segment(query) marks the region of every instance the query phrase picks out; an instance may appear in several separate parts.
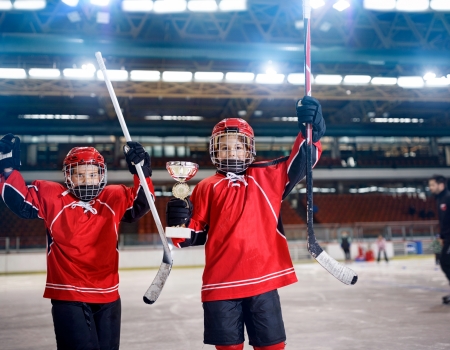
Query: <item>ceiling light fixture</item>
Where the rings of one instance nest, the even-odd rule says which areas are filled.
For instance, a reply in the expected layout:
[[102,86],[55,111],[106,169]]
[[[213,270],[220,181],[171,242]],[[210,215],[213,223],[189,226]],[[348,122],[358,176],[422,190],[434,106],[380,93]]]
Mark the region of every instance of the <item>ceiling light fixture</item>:
[[245,0],[222,0],[219,5],[219,9],[222,11],[226,12],[231,11],[246,11],[247,9],[247,1]]
[[429,9],[429,0],[397,0],[397,2],[396,7],[397,11],[412,12],[420,12],[425,11]]
[[61,73],[59,69],[47,69],[31,68],[33,69],[29,69],[28,73],[30,77],[34,78],[43,79],[55,79],[60,77]]
[[396,6],[396,0],[364,0],[364,8],[369,10],[384,11],[394,10]]
[[19,10],[40,10],[45,8],[47,4],[45,0],[15,0],[13,6],[14,9]]
[[350,7],[350,3],[346,0],[338,0],[333,6],[337,11],[341,12]]
[[165,0],[158,0],[154,2],[154,4],[153,9],[155,13],[173,13],[182,12],[186,11],[187,5],[185,0],[173,0],[169,1]]
[[150,0],[126,0],[122,1],[122,10],[125,12],[150,12],[153,8],[153,2]]
[[192,0],[187,3],[187,7],[189,11],[196,12],[214,12],[218,10],[218,6],[215,0]]

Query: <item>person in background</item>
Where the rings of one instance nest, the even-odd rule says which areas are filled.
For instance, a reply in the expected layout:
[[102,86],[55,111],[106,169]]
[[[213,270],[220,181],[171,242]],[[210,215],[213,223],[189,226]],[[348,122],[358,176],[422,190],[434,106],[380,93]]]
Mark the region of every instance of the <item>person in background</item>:
[[378,256],[377,260],[378,264],[380,261],[382,251],[384,253],[384,257],[386,262],[389,262],[387,255],[386,248],[386,241],[382,235],[379,235],[376,242],[377,243],[378,251]]
[[341,242],[340,244],[342,249],[343,249],[345,256],[345,261],[347,262],[351,261],[350,249],[351,241],[350,237],[348,237],[348,234],[345,230],[341,235]]
[[[428,181],[430,192],[436,196],[437,205],[440,230],[440,237],[442,245],[440,260],[441,268],[450,283],[450,193],[447,187],[447,181],[445,177],[441,175],[435,175]],[[443,304],[450,304],[450,295],[443,296]]]

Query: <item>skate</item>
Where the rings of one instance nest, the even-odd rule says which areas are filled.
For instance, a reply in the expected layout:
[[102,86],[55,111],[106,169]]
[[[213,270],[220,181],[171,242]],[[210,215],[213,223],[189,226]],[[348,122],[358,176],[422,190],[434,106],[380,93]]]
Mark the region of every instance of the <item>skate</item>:
[[445,296],[441,299],[443,299],[443,304],[450,304],[450,295],[446,295],[448,296]]

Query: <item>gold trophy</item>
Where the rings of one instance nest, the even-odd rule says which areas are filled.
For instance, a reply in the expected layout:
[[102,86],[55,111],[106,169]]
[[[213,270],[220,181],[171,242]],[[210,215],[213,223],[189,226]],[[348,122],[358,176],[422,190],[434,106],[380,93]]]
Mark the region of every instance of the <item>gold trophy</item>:
[[[190,194],[190,189],[186,182],[187,181],[194,177],[198,170],[198,164],[190,162],[178,161],[171,161],[166,163],[166,168],[170,175],[178,182],[172,187],[172,192],[175,197],[180,199],[185,200],[187,205],[187,201],[184,199]],[[166,227],[166,237],[175,238],[191,238],[191,229],[187,228],[183,226],[171,227]]]

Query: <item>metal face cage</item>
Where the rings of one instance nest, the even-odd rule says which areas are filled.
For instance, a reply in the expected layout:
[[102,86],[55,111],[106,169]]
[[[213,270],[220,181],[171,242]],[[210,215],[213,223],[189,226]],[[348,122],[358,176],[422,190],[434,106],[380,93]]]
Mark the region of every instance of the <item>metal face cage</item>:
[[68,189],[74,196],[83,201],[89,201],[97,197],[107,184],[107,173],[106,164],[100,164],[93,160],[85,162],[80,163],[78,162],[69,164],[65,164],[63,169],[65,176],[65,183]]
[[217,169],[225,172],[240,173],[245,171],[254,160],[256,154],[255,149],[254,138],[239,132],[239,128],[226,128],[225,130],[216,132],[211,136],[209,149],[212,162],[217,168]]

